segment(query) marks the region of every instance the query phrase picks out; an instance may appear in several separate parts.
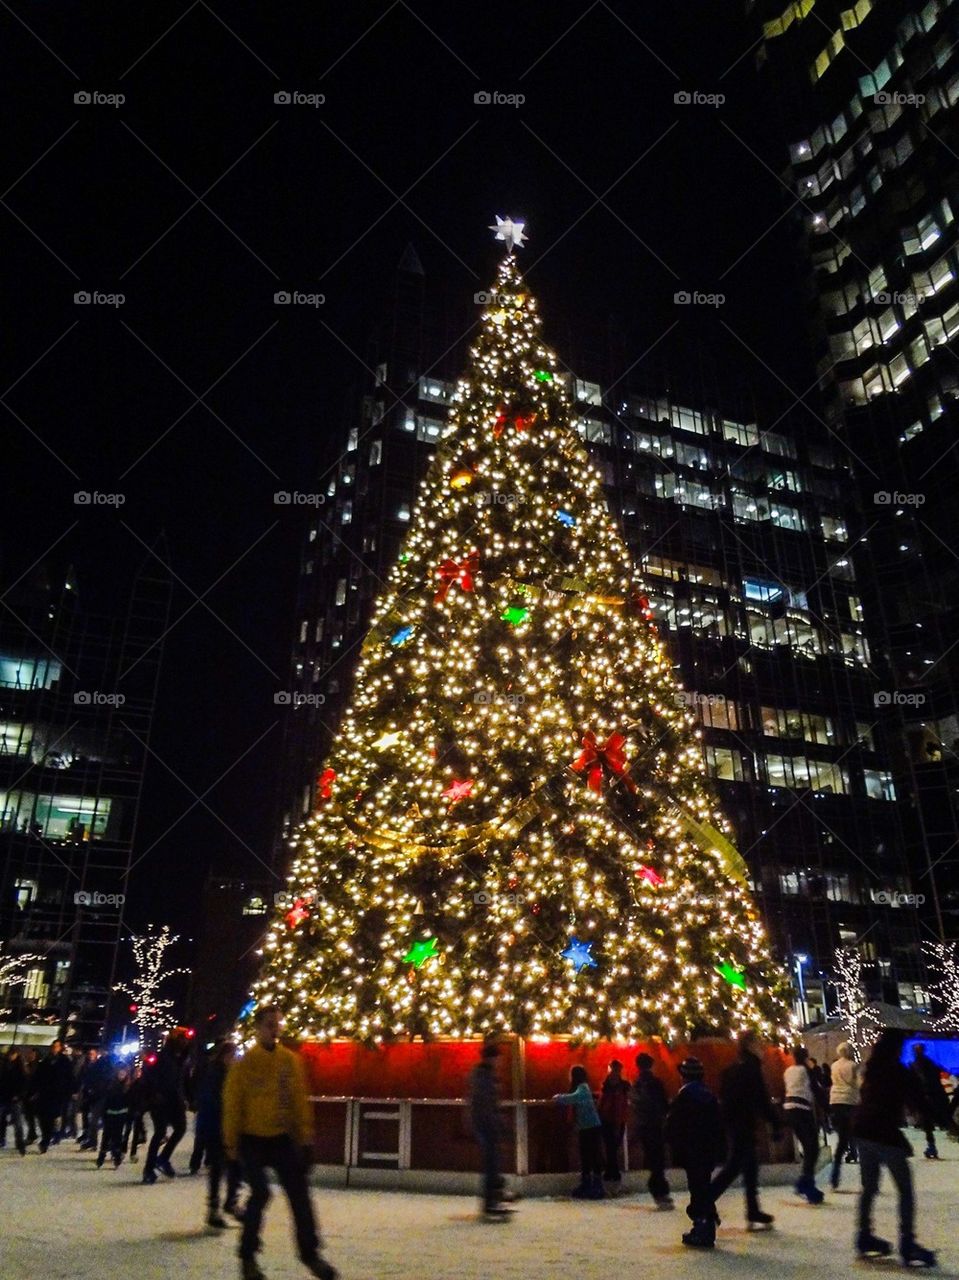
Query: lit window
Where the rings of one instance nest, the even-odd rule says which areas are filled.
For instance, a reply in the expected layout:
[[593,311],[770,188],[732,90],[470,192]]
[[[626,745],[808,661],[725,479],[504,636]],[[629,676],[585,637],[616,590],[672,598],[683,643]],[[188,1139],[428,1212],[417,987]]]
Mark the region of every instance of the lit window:
[[61,663],[45,658],[25,658],[0,655],[0,687],[23,689],[49,689],[59,680],[61,672]]
[[759,444],[759,434],[757,426],[744,424],[723,420],[722,427],[724,438],[744,447],[751,447]]
[[581,380],[577,378],[574,382],[574,393],[576,401],[596,406],[601,405],[602,401],[601,387],[597,384]]
[[48,991],[48,986],[45,980],[45,970],[39,967],[28,970],[26,981],[22,988],[24,999],[41,1005],[45,1003]]
[[878,800],[895,801],[896,794],[892,776],[889,772],[870,769],[864,769],[864,780],[866,792],[869,797]]
[[436,402],[445,402],[449,400],[453,392],[453,385],[435,378],[420,378],[419,385],[419,392],[420,398]]
[[17,878],[14,882],[14,895],[17,909],[25,911],[38,896],[38,882],[34,880]]
[[849,536],[843,518],[823,513],[820,517],[824,537],[829,540],[846,541]]
[[418,440],[430,441],[435,441],[439,439],[442,434],[443,428],[443,423],[438,420],[421,416],[418,420],[416,433]]
[[786,591],[783,585],[774,581],[762,580],[754,578],[743,578],[743,585],[744,596],[748,600],[754,600],[766,603],[781,601],[786,597]]
[[829,762],[819,761],[800,756],[786,756],[769,754],[764,758],[768,785],[800,789],[810,789],[826,793],[846,794],[848,790],[848,774],[838,766]]
[[704,755],[707,771],[711,777],[728,781],[750,781],[751,772],[744,754],[729,748],[707,744],[704,748]]
[[33,735],[33,729],[31,725],[13,721],[0,721],[0,755],[29,755],[31,742]]
[[18,791],[0,792],[0,826],[6,829],[35,834],[47,839],[83,842],[102,838],[106,833],[112,806],[112,799],[79,796],[45,795]]

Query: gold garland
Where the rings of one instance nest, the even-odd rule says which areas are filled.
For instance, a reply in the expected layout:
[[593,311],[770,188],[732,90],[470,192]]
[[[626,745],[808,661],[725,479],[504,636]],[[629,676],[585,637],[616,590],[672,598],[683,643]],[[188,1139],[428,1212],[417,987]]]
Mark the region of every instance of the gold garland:
[[411,859],[426,856],[440,858],[463,854],[490,842],[497,835],[514,837],[541,811],[546,807],[538,792],[534,792],[508,814],[482,823],[453,830],[454,843],[440,845],[419,843],[413,834],[368,826],[356,818],[344,818],[345,825],[356,835],[374,848],[401,851]]
[[729,878],[748,888],[748,867],[738,850],[721,832],[709,823],[697,818],[688,811],[676,806],[672,812],[688,834],[702,850],[714,852],[718,855],[724,871]]

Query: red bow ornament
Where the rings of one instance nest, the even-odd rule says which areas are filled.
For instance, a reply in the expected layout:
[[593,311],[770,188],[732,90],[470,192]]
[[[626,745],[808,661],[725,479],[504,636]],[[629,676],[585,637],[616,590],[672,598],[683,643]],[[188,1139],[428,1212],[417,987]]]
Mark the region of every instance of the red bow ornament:
[[443,560],[436,570],[441,584],[434,597],[435,603],[442,603],[446,598],[450,588],[455,583],[464,592],[474,592],[474,576],[478,570],[479,556],[478,551],[472,551],[460,563],[450,559]]
[[324,800],[328,800],[332,798],[332,788],[336,775],[335,771],[331,768],[327,768],[317,777],[317,794],[320,799]]
[[292,907],[286,914],[285,919],[291,931],[294,930],[302,923],[310,917],[310,912],[307,905],[312,899],[308,897],[306,898],[297,898]]
[[500,408],[494,421],[493,432],[494,438],[499,439],[503,433],[508,422],[513,422],[518,433],[530,428],[537,421],[538,413],[510,416],[504,410]]
[[587,731],[582,740],[583,750],[571,767],[578,773],[588,769],[587,784],[590,789],[598,793],[602,790],[603,771],[604,767],[616,778],[621,779],[630,791],[636,793],[637,787],[628,772],[628,766],[623,749],[626,741],[623,735],[615,732],[609,735],[605,743],[599,744],[593,731]]

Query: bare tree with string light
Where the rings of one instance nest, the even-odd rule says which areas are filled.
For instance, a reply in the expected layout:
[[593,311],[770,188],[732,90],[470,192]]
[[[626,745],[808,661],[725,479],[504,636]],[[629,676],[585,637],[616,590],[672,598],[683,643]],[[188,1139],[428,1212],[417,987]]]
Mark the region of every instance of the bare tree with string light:
[[117,984],[113,990],[128,996],[130,1000],[131,1021],[137,1033],[140,1053],[155,1047],[164,1034],[175,1025],[174,999],[160,994],[161,989],[168,980],[178,975],[189,973],[189,968],[166,968],[166,954],[179,940],[179,935],[172,935],[167,924],[157,929],[151,923],[144,934],[131,936],[135,973],[128,983]]
[[933,1025],[936,1031],[959,1032],[959,944],[952,942],[924,942],[923,947],[930,971],[935,975],[933,981],[927,984],[928,995],[943,1010],[934,1020]]
[[836,991],[840,1015],[846,1027],[856,1060],[862,1062],[880,1030],[879,1020],[866,991],[863,976],[863,959],[857,947],[838,948],[835,953],[835,965],[838,976],[833,983]]

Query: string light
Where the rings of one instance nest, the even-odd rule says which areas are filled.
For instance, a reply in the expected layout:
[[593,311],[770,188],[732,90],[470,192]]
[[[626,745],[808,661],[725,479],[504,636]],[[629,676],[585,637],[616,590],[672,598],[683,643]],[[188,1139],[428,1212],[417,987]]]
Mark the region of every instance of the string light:
[[190,971],[184,968],[164,969],[164,958],[167,950],[179,940],[178,935],[171,935],[168,925],[162,926],[157,932],[151,924],[144,935],[131,935],[135,972],[130,982],[115,985],[114,990],[129,997],[134,1010],[131,1021],[137,1032],[141,1049],[153,1046],[163,1034],[174,1026],[176,1021],[171,1012],[174,1006],[174,1000],[159,995],[159,989],[170,978]]
[[0,941],[0,990],[25,985],[29,982],[30,974],[30,967],[39,964],[43,964],[43,957],[34,954],[4,955],[4,944]]
[[[773,1035],[788,1022],[785,977],[772,958],[743,876],[733,873],[727,826],[706,781],[699,731],[679,700],[671,668],[625,545],[607,510],[600,476],[573,430],[566,377],[541,339],[538,310],[511,253],[503,261],[436,453],[363,646],[352,696],[325,767],[337,778],[334,793],[293,836],[290,896],[311,900],[311,916],[293,931],[278,910],[266,940],[256,1000],[279,1005],[290,1033],[321,1040],[345,1036],[372,1043],[403,1037],[474,1036],[499,1030],[531,1036],[631,1040],[654,1033],[670,1040],[698,1029]],[[594,963],[577,968],[562,957],[572,935]],[[571,769],[585,741],[597,747],[589,772]],[[649,862],[662,882],[650,893]],[[733,986],[716,966],[744,977]]]
[[835,953],[835,966],[839,977],[833,983],[836,990],[840,1016],[845,1024],[856,1061],[862,1062],[879,1033],[880,1023],[875,1011],[871,1006],[863,979],[863,960],[857,948],[838,948]]
[[928,985],[928,993],[944,1011],[933,1021],[934,1030],[953,1033],[959,1032],[959,943],[924,942],[923,948],[928,958],[927,964],[936,977]]

